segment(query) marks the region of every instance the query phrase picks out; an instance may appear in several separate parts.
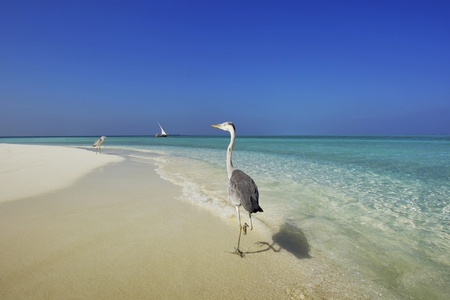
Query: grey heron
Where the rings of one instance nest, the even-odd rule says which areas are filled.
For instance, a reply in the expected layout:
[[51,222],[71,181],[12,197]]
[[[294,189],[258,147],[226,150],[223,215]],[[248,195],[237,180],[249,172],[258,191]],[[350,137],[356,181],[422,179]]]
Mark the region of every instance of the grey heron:
[[[253,229],[251,213],[263,212],[262,208],[259,205],[259,192],[257,187],[252,178],[242,171],[234,168],[232,162],[232,155],[236,134],[235,125],[231,122],[225,122],[220,124],[213,124],[210,126],[226,131],[230,132],[230,141],[227,152],[227,172],[229,180],[228,185],[228,196],[230,201],[236,208],[239,225],[239,234],[237,247],[235,253],[242,257],[243,253],[239,248],[242,229],[246,235],[247,231],[247,228]],[[249,214],[250,227],[246,222],[242,227],[240,217],[240,206],[243,206]]]
[[100,148],[102,144],[107,137],[105,136],[101,136],[99,139],[94,142],[93,147],[97,147],[97,154],[99,151],[101,155],[101,148]]

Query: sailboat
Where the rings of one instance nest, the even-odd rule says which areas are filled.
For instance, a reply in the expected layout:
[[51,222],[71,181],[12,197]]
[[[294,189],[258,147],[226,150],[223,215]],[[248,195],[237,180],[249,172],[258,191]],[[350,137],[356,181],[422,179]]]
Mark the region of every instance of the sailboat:
[[155,137],[165,137],[169,136],[167,134],[159,123],[158,124],[161,130],[161,133],[157,133],[156,132]]

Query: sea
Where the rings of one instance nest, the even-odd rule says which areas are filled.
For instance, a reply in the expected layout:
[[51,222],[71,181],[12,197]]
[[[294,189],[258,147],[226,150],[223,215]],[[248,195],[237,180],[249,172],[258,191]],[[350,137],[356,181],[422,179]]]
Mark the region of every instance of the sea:
[[[237,136],[233,153],[233,165],[253,178],[259,188],[260,204],[265,212],[252,215],[256,225],[274,233],[286,228],[303,233],[299,236],[307,243],[306,251],[319,252],[326,259],[341,267],[346,275],[383,286],[399,299],[450,299],[450,136],[446,135],[402,136]],[[182,187],[183,193],[179,200],[198,205],[220,217],[228,217],[235,214],[235,208],[229,204],[227,197],[226,151],[230,137],[226,134],[218,136],[170,136],[164,139],[151,136],[109,136],[103,144],[103,153],[123,155],[135,161],[155,163],[161,177]],[[14,143],[71,146],[95,151],[91,144],[99,137],[2,137],[0,143]],[[298,259],[314,259],[313,255],[285,247]]]

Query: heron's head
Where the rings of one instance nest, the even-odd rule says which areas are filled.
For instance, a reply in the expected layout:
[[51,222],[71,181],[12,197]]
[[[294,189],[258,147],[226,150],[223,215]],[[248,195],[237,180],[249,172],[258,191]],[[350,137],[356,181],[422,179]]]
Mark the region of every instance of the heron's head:
[[235,127],[233,123],[231,122],[223,122],[225,123],[217,124],[213,124],[210,126],[217,128],[218,128],[225,131],[231,132],[235,132]]
[[103,140],[108,137],[105,136],[102,136],[101,139]]

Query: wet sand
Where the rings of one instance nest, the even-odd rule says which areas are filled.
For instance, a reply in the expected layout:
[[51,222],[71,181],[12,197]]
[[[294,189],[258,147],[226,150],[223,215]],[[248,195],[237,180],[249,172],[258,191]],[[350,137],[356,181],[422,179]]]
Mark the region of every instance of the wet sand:
[[273,235],[257,228],[242,237],[241,248],[246,253],[244,259],[232,253],[236,245],[238,230],[236,219],[223,219],[197,206],[178,200],[182,189],[159,177],[153,164],[137,162],[127,158],[121,162],[108,164],[92,169],[70,186],[18,200],[0,203],[0,299],[368,299],[389,299],[388,295],[375,294],[362,287],[356,274],[354,278],[343,276],[338,269],[320,259],[320,250],[309,249],[306,237],[294,229],[282,225],[279,232]]

